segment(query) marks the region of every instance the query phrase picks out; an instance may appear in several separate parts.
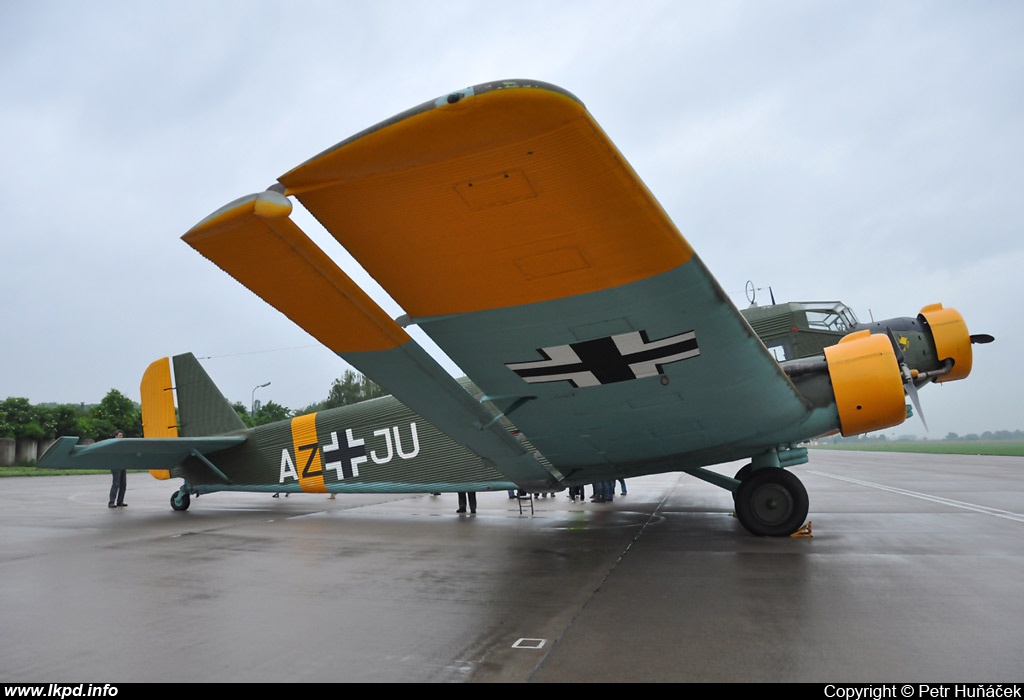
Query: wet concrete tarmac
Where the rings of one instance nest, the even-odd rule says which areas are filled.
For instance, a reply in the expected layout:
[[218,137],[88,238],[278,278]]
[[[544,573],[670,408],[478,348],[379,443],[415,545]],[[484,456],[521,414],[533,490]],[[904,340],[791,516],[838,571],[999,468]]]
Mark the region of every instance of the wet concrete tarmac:
[[628,481],[629,494],[610,504],[571,504],[564,494],[537,501],[535,515],[522,515],[504,493],[480,494],[477,515],[455,515],[456,496],[291,496],[212,494],[195,500],[187,513],[171,513],[167,500],[177,484],[130,473],[127,509],[106,508],[107,476],[0,479],[0,616],[0,680],[11,682],[256,681],[642,681],[989,682],[1022,681],[1024,665],[1024,459],[812,451],[811,463],[795,469],[810,493],[814,538],[753,538],[732,518],[729,494],[683,475],[661,475]]

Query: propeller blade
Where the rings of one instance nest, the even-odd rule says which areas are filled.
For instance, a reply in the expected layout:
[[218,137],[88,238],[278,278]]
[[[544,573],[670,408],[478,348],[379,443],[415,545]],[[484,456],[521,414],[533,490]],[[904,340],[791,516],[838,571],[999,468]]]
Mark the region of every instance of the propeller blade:
[[972,344],[986,344],[990,343],[994,341],[994,336],[987,334],[973,334],[969,336]]
[[926,421],[919,401],[917,388],[913,382],[909,382],[904,385],[906,394],[910,397],[915,411],[920,418],[927,432],[929,429]]
[[911,398],[915,413],[919,416],[926,430],[929,430],[927,424],[918,396],[917,387],[914,380],[914,374],[907,365],[905,361],[905,355],[892,330],[887,326],[886,331],[894,350],[903,378],[905,394]]

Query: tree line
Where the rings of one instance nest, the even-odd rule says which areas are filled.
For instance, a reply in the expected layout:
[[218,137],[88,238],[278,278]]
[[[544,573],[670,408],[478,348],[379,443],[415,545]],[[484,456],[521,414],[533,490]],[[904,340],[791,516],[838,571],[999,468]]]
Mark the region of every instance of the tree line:
[[845,437],[838,435],[823,439],[823,442],[837,443],[854,441],[869,442],[898,442],[919,440],[924,441],[949,441],[953,442],[974,441],[988,442],[997,441],[1024,441],[1024,430],[1009,430],[985,431],[981,433],[970,433],[962,435],[952,431],[947,433],[943,438],[931,437],[918,438],[914,435],[902,435],[895,437],[889,437],[882,432]]
[[231,405],[248,428],[280,421],[293,417],[353,404],[386,395],[383,389],[373,381],[358,372],[347,370],[342,376],[334,380],[325,399],[294,411],[271,400],[259,405],[253,414],[240,400]]
[[[77,436],[84,439],[100,440],[111,437],[115,430],[122,430],[126,437],[142,437],[141,407],[116,389],[111,389],[99,404],[42,404],[32,405],[26,398],[9,397],[0,403],[0,438],[31,439],[54,439],[61,436]],[[295,411],[271,401],[259,406],[254,415],[240,400],[231,405],[248,428],[287,419],[295,416],[347,405],[382,396],[386,393],[375,383],[357,372],[347,370],[342,376],[334,380],[325,399]]]

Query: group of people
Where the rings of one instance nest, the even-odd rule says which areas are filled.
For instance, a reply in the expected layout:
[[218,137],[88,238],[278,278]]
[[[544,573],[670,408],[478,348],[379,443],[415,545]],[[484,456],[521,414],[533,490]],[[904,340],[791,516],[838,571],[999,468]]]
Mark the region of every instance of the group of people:
[[[615,488],[616,479],[597,482],[591,485],[592,490],[591,501],[597,503],[614,502]],[[569,487],[568,496],[572,502],[585,502],[585,486]],[[625,481],[624,479],[617,479],[620,486],[620,495],[625,496],[627,492]]]
[[[597,503],[613,502],[616,480],[598,481],[591,485],[592,490],[591,501]],[[459,506],[455,513],[464,515],[467,511],[467,503],[471,514],[475,514],[477,506],[476,492],[458,492],[458,500]],[[574,504],[578,499],[581,503],[585,501],[585,485],[569,487],[568,496]],[[627,495],[625,479],[617,479],[620,486],[620,495]],[[507,492],[509,499],[519,498],[521,492],[509,488]],[[533,497],[554,496],[554,493],[534,493]]]

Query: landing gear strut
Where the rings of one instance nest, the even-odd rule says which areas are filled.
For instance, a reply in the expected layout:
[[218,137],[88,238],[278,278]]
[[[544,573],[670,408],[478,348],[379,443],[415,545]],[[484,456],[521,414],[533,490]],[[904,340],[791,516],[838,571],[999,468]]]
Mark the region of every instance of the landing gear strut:
[[804,524],[808,511],[808,496],[805,488],[797,477],[782,468],[764,468],[748,473],[734,495],[737,516],[743,526],[753,534],[761,536],[787,536],[795,532]]
[[180,489],[174,492],[170,498],[170,504],[173,510],[178,511],[186,511],[190,505],[190,494],[185,489]]

